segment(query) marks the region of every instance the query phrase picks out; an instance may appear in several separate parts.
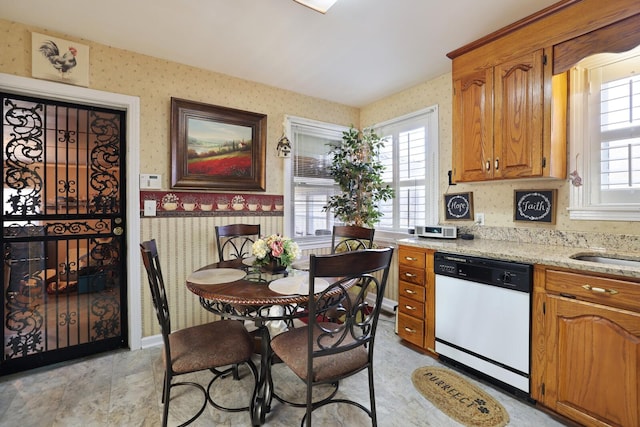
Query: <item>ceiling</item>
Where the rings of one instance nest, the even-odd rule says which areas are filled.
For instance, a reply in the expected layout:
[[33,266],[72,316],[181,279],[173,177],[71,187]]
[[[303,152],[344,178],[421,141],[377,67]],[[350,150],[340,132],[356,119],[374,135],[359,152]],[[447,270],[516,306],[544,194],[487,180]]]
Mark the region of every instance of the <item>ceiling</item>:
[[354,107],[360,107],[448,72],[452,69],[447,53],[548,6],[558,0],[339,0],[324,16],[291,0],[112,0],[100,3],[84,0],[0,0],[0,18],[36,26],[54,32],[56,36],[80,38],[241,78]]

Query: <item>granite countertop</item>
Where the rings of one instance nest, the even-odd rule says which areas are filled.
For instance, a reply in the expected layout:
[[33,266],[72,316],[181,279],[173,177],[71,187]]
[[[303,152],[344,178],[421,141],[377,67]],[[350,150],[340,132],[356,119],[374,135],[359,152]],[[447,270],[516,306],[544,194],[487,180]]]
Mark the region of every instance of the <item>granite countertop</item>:
[[632,251],[620,251],[603,248],[576,247],[530,243],[511,241],[484,239],[464,240],[460,239],[448,240],[415,237],[397,240],[397,244],[418,247],[457,254],[490,258],[533,264],[540,264],[597,273],[603,273],[640,280],[640,267],[602,263],[572,259],[571,256],[578,254],[592,254],[640,261],[640,252]]

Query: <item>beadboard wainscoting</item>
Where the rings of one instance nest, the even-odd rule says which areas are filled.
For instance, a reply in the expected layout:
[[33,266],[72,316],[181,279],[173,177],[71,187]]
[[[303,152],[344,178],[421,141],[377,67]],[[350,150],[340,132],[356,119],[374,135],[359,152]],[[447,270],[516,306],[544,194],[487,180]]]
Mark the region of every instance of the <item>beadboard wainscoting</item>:
[[[212,321],[217,317],[202,308],[197,297],[186,288],[185,281],[189,274],[199,268],[218,261],[217,251],[215,243],[215,226],[241,223],[260,224],[263,236],[282,231],[282,217],[260,216],[258,217],[183,217],[167,218],[141,218],[141,241],[156,239],[168,295],[173,329],[180,329]],[[142,336],[147,337],[161,333],[152,304],[145,272],[141,268],[142,300]]]
[[[141,217],[141,241],[155,239],[158,245],[162,269],[166,284],[172,319],[172,328],[180,329],[214,320],[217,317],[202,308],[197,297],[186,289],[185,280],[190,273],[203,266],[218,261],[215,243],[215,226],[239,223],[260,224],[263,236],[280,232],[283,228],[283,217],[275,216],[258,216],[254,217],[187,217],[163,218]],[[160,334],[148,287],[146,275],[142,268],[140,272],[142,291],[142,337],[149,337]],[[385,309],[392,310],[397,299],[397,262],[394,261],[389,275],[389,279],[385,295]],[[312,253],[321,254],[330,252],[329,243],[326,248],[307,249],[302,251],[303,258]]]

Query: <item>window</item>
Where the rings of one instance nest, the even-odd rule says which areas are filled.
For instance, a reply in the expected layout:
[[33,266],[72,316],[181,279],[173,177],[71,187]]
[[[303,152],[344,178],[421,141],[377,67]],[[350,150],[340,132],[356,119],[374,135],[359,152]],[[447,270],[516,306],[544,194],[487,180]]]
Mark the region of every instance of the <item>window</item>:
[[571,72],[572,89],[571,106],[571,150],[575,164],[569,163],[574,177],[581,175],[582,181],[572,180],[570,215],[571,219],[618,220],[640,220],[640,48],[624,54],[599,54],[581,61]]
[[607,197],[613,192],[619,189],[640,188],[640,75],[631,75],[631,76],[602,83],[600,92],[601,96],[600,105],[600,187],[604,202],[620,202],[624,200],[624,191],[617,193],[623,198]]
[[384,178],[395,191],[395,198],[380,204],[384,215],[377,228],[390,231],[403,232],[418,225],[438,224],[438,186],[438,161],[438,106],[434,106],[375,126],[376,132],[386,141],[380,155],[386,167]]
[[[375,131],[387,141],[380,154],[386,168],[384,178],[395,190],[395,198],[380,205],[384,215],[377,227],[376,236],[383,237],[385,232],[405,232],[416,225],[437,224],[438,220],[438,150],[438,108],[435,106],[374,126]],[[290,178],[285,193],[285,215],[293,220],[285,220],[285,234],[293,236],[303,249],[320,246],[330,240],[334,219],[333,214],[322,210],[332,195],[340,191],[328,171],[330,160],[329,152],[331,144],[339,144],[346,127],[294,117],[286,117],[287,132],[292,142],[292,157],[285,164],[285,176]]]
[[288,217],[294,219],[285,221],[286,235],[294,236],[299,245],[311,245],[323,243],[330,239],[334,222],[334,218],[331,212],[324,212],[323,208],[333,194],[339,191],[328,171],[330,160],[329,152],[331,144],[339,144],[342,138],[342,132],[349,129],[341,126],[294,117],[287,117],[287,133],[290,137],[292,145],[292,155],[285,165],[285,176],[290,178],[285,194],[285,211]]

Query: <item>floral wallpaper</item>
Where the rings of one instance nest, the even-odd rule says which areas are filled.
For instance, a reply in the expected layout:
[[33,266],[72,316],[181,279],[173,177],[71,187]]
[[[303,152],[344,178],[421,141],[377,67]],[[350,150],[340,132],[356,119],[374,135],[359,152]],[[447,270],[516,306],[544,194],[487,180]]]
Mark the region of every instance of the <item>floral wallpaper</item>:
[[174,97],[260,113],[267,115],[267,174],[266,193],[283,194],[283,162],[290,161],[278,157],[276,146],[283,132],[283,123],[285,114],[344,125],[359,124],[359,109],[236,78],[230,76],[99,44],[91,41],[72,37],[66,34],[52,33],[44,29],[25,25],[0,19],[0,43],[2,50],[0,57],[0,72],[31,77],[31,32],[33,31],[83,43],[90,46],[90,65],[89,88],[140,97],[141,122],[140,137],[140,173],[162,174],[162,189],[170,189],[170,98]]

